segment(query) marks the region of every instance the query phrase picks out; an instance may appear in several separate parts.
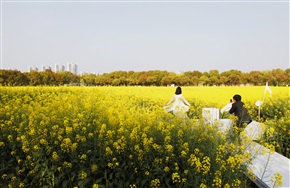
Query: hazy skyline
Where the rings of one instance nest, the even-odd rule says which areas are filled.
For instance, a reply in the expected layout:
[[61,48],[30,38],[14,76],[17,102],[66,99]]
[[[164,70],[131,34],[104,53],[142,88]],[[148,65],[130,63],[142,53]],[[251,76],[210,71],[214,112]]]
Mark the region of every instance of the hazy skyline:
[[175,2],[163,1],[46,1],[25,1],[1,0],[1,68],[16,68],[21,71],[27,71],[29,66],[51,65],[73,63],[78,65],[78,72],[86,72],[105,73],[119,70],[128,71],[146,71],[150,70],[187,71],[198,70],[202,72],[216,69],[221,72],[234,69],[246,72],[254,70],[271,70],[277,68],[285,69],[289,67],[289,1],[203,1]]

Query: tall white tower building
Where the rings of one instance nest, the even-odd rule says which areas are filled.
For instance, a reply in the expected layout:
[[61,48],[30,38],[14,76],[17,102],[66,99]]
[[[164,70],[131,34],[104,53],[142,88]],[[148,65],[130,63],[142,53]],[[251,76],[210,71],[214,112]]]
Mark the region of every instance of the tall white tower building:
[[68,71],[74,74],[77,74],[77,65],[75,64],[67,63],[67,71]]
[[72,65],[69,63],[67,63],[67,71],[70,72],[71,72],[72,68]]
[[62,71],[65,71],[65,66],[63,65],[61,65],[60,70],[60,71],[64,72]]
[[55,72],[61,71],[60,70],[60,65],[59,64],[55,64]]
[[77,66],[78,65],[74,64],[72,66],[72,72],[73,74],[77,74]]

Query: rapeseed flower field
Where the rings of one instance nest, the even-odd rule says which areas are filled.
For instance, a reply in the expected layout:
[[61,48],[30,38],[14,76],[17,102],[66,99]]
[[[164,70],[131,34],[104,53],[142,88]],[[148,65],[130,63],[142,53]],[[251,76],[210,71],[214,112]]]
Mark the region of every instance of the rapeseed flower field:
[[[255,176],[247,168],[251,161],[251,156],[244,153],[245,149],[236,139],[230,140],[234,135],[225,134],[218,130],[217,126],[210,125],[201,119],[201,109],[207,107],[222,108],[234,94],[242,94],[242,99],[246,104],[253,119],[258,120],[257,108],[254,102],[263,98],[264,87],[183,87],[183,94],[191,105],[187,118],[180,118],[169,113],[165,113],[163,108],[174,93],[175,88],[171,87],[1,87],[0,100],[0,159],[0,187],[144,187],[248,187],[250,182],[246,177],[245,172],[255,180]],[[268,126],[262,142],[266,146],[290,158],[289,146],[290,140],[289,102],[289,88],[272,88],[273,96],[266,95],[264,103],[261,107],[261,121]],[[228,113],[221,118],[232,118]],[[277,180],[282,178],[277,174]],[[279,181],[275,185],[280,186]]]

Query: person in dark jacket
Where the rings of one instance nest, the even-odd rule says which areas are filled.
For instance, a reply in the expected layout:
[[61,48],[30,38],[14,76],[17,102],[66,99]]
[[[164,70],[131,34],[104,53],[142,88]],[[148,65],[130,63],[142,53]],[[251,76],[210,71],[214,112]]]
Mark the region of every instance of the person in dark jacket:
[[233,96],[233,103],[231,109],[229,111],[230,114],[233,114],[238,117],[237,123],[237,127],[242,128],[243,124],[246,123],[248,124],[252,122],[252,120],[249,114],[248,113],[247,109],[244,107],[244,103],[240,100],[243,98],[239,95],[237,94]]

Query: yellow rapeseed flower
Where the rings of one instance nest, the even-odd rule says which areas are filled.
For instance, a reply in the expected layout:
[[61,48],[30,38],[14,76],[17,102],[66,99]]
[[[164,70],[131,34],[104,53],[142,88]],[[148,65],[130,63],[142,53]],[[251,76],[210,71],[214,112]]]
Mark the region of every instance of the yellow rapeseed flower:
[[155,180],[151,180],[150,185],[152,187],[160,187],[161,183],[160,185],[160,180],[158,179],[153,179]]
[[163,172],[169,172],[170,168],[167,166],[166,167],[165,166],[163,170],[165,171]]
[[67,168],[72,168],[72,163],[65,161],[64,161],[63,165]]
[[37,151],[38,150],[40,149],[38,145],[34,145],[33,148],[33,149]]
[[210,170],[211,165],[210,160],[211,159],[207,156],[206,155],[203,159],[202,164],[202,170],[204,175],[207,174]]
[[106,165],[110,168],[113,168],[114,164],[110,162]]
[[76,151],[77,147],[78,147],[78,143],[73,143],[71,146],[71,150],[72,152]]
[[180,174],[179,176],[178,172],[176,172],[172,174],[172,179],[173,183],[180,183],[181,181]]
[[82,162],[86,161],[87,157],[87,155],[86,154],[82,154],[81,157],[79,154],[79,158],[81,161]]
[[113,152],[110,147],[106,147],[106,155],[112,155],[113,153]]
[[172,138],[168,135],[166,135],[164,139],[165,143],[170,143],[171,139]]
[[85,179],[87,178],[87,173],[85,171],[81,171],[78,176],[79,176],[79,178],[84,180]]
[[215,177],[213,180],[213,182],[212,186],[215,187],[221,187],[222,185],[222,181],[219,177]]
[[173,146],[169,144],[168,145],[167,143],[166,148],[169,153],[173,152]]
[[0,142],[0,147],[3,146],[5,146],[5,143],[4,142]]
[[275,183],[274,184],[273,188],[274,187],[281,187],[282,185],[282,175],[279,173],[275,173],[274,176],[271,177],[271,182]]
[[202,188],[207,188],[207,186],[203,183],[201,183],[199,187]]
[[8,135],[7,139],[8,137],[8,141],[12,141],[13,137],[12,135]]
[[25,186],[26,185],[22,182],[19,183],[19,188],[24,188]]
[[232,183],[231,185],[234,187],[240,187],[241,181],[239,179],[235,179]]
[[12,176],[11,181],[14,182],[18,179],[17,178],[16,176]]
[[58,153],[54,151],[52,154],[52,156],[53,160],[57,161],[59,158],[58,154],[56,154]]
[[61,145],[60,146],[63,152],[67,152],[66,153],[70,151],[72,143],[70,138],[64,138],[62,141]]
[[92,133],[88,133],[88,137],[91,138],[93,138],[94,134]]
[[7,174],[3,174],[1,178],[4,180],[7,178]]
[[98,165],[94,164],[92,164],[91,167],[91,172],[93,173],[97,171],[98,169]]
[[225,188],[230,188],[230,185],[229,184],[225,184],[224,187]]
[[71,134],[73,130],[73,128],[71,127],[66,127],[65,130],[66,130],[66,134]]
[[40,139],[39,143],[40,141],[40,144],[45,145],[49,144],[48,143],[45,139]]

